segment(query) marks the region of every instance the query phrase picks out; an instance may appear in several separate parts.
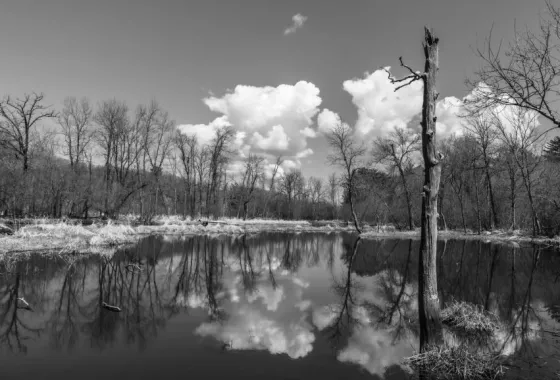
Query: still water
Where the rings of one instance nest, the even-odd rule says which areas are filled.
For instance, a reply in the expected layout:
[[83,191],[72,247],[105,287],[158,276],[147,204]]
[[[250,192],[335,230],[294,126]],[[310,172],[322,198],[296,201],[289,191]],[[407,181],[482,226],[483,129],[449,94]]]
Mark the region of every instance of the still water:
[[[402,358],[413,354],[418,345],[417,320],[417,262],[418,240],[362,240],[355,246],[355,236],[341,233],[268,234],[229,236],[148,237],[134,247],[120,250],[110,259],[100,257],[66,260],[33,256],[7,268],[0,269],[0,379],[162,379],[173,378],[214,379],[230,377],[252,379],[408,379],[410,375],[400,364]],[[480,305],[514,328],[499,332],[499,341],[512,366],[508,378],[557,378],[560,366],[560,253],[551,249],[468,241],[450,240],[439,242],[438,272],[441,301],[463,300]],[[119,307],[121,312],[113,312],[103,307],[103,302]],[[24,297],[33,310],[23,309],[18,297]]]

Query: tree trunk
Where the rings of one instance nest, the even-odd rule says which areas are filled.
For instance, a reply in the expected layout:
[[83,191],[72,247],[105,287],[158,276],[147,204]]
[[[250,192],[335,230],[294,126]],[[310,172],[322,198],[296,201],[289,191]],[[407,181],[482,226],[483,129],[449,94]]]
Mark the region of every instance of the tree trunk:
[[409,192],[408,185],[405,176],[404,172],[401,166],[399,164],[398,168],[401,178],[401,179],[404,189],[408,212],[408,220],[409,230],[413,230],[414,228],[413,222],[412,207],[411,198]]
[[480,206],[479,193],[479,189],[478,182],[475,169],[474,166],[474,162],[473,165],[473,174],[475,189],[476,210],[477,212],[477,232],[479,236],[481,233],[482,226],[481,217]]
[[352,194],[353,192],[353,180],[356,169],[352,170],[354,171],[348,173],[348,198],[355,228],[359,235],[360,233],[361,235],[361,230],[359,226],[357,215],[356,215],[354,207]]
[[441,165],[439,160],[443,158],[436,150],[436,100],[438,96],[436,88],[436,80],[438,69],[438,40],[429,29],[425,27],[425,40],[424,44],[425,62],[425,69],[422,77],[424,82],[423,95],[422,124],[422,152],[424,164],[424,182],[422,204],[421,233],[419,264],[419,274],[418,281],[419,285],[418,296],[420,331],[420,352],[425,351],[430,345],[442,343],[443,338],[437,282],[437,203],[441,172]]
[[491,222],[490,229],[492,230],[499,225],[498,217],[497,214],[495,201],[493,191],[489,167],[489,160],[487,155],[486,148],[483,153],[485,164],[485,172],[488,185],[489,196],[490,200],[492,217]]

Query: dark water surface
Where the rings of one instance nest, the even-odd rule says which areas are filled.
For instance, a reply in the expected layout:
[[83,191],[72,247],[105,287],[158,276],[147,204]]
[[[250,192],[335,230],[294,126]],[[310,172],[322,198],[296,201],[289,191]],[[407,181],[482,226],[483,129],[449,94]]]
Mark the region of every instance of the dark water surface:
[[[257,379],[408,379],[410,374],[398,364],[418,347],[417,320],[417,271],[418,241],[400,240],[362,240],[354,254],[355,236],[337,233],[275,234],[241,236],[149,237],[132,248],[120,250],[110,259],[95,257],[70,261],[35,256],[0,271],[0,379],[159,379],[182,378],[203,379],[234,378]],[[460,299],[478,304],[497,315],[503,322],[516,327],[498,332],[498,343],[513,365],[508,372],[508,378],[557,378],[560,369],[560,253],[551,249],[466,241],[439,242],[438,278],[442,303]],[[119,314],[102,307],[103,302],[121,307]],[[34,310],[24,310],[18,297],[24,297]]]

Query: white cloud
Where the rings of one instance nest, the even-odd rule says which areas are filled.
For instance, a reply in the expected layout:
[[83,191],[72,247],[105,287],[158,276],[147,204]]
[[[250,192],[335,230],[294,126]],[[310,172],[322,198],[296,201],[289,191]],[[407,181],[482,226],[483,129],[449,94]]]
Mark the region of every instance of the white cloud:
[[308,148],[296,154],[296,157],[300,159],[303,158],[305,158],[313,154],[315,152],[310,148]]
[[300,130],[300,133],[306,137],[311,138],[313,138],[317,136],[317,132],[313,129],[309,127],[305,127],[304,129]]
[[267,137],[263,137],[259,132],[253,132],[252,142],[255,146],[265,151],[284,151],[288,149],[289,142],[290,138],[286,134],[282,125],[276,125],[271,128],[267,133]]
[[299,13],[292,17],[292,25],[284,30],[284,35],[287,35],[295,33],[299,28],[303,27],[304,24],[308,18],[308,17],[305,16]]
[[341,124],[340,116],[336,113],[330,110],[325,108],[320,113],[318,116],[317,121],[319,131],[324,133],[328,133],[335,127]]
[[[259,154],[269,158],[281,152],[283,156],[289,159],[299,167],[298,154],[309,153],[306,139],[315,137],[317,133],[313,126],[315,117],[319,111],[319,107],[322,101],[319,89],[311,82],[299,81],[293,85],[283,84],[276,87],[268,86],[260,87],[240,85],[220,96],[210,96],[204,99],[204,103],[213,111],[222,114],[208,124],[183,124],[178,127],[182,132],[197,136],[203,145],[211,141],[217,129],[224,126],[231,126],[237,131],[232,148],[239,158],[245,158],[251,153]],[[285,163],[284,168],[288,167],[291,163]]]
[[216,130],[223,127],[229,126],[231,125],[225,116],[222,116],[215,119],[209,124],[186,124],[178,125],[177,128],[184,134],[191,136],[196,136],[198,140],[199,144],[204,145],[209,144],[215,136]]
[[[418,129],[423,101],[422,81],[417,81],[395,92],[396,85],[390,82],[387,72],[380,69],[370,74],[366,73],[364,77],[348,80],[343,83],[343,87],[352,97],[352,101],[358,110],[358,118],[355,129],[360,134],[374,137],[387,135],[394,127]],[[461,111],[462,101],[454,97],[449,97],[441,100],[436,104],[437,130],[441,137],[447,137],[453,133],[460,134],[463,129],[458,115]],[[328,112],[323,115],[322,125],[319,119],[319,129],[325,128],[333,123],[337,122],[336,115],[332,115],[331,111],[323,110]]]

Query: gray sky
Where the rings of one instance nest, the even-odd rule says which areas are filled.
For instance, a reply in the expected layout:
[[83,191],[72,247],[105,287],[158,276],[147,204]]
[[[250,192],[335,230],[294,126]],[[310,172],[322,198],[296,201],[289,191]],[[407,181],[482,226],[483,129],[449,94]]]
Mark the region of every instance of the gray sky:
[[[286,85],[294,86],[298,81],[309,82],[320,90],[317,111],[327,108],[337,113],[352,126],[358,121],[360,103],[353,103],[351,94],[343,89],[343,81],[365,77],[364,72],[373,72],[381,66],[397,66],[401,54],[412,67],[422,68],[422,41],[424,24],[432,26],[441,39],[439,88],[442,97],[453,96],[460,98],[468,94],[463,82],[479,64],[471,48],[482,43],[493,24],[495,37],[510,40],[515,22],[534,28],[545,5],[541,0],[388,0],[284,0],[280,1],[248,0],[186,0],[182,1],[114,0],[83,1],[79,0],[3,0],[0,12],[0,45],[3,49],[0,64],[0,94],[17,96],[30,91],[45,92],[47,102],[59,108],[65,96],[88,96],[94,103],[113,97],[124,100],[132,107],[156,98],[178,124],[207,124],[224,113],[212,112],[202,99],[212,94],[219,99],[240,84],[258,87]],[[326,145],[320,134],[303,143],[299,140],[293,149],[311,148],[314,153],[300,161],[305,175],[326,175],[331,169],[325,167]],[[245,125],[246,143],[264,150],[277,140],[275,134],[270,135],[272,124],[289,123],[292,116],[285,115],[252,129],[250,122]],[[250,98],[246,109],[228,112],[230,123],[258,107]],[[308,18],[294,33],[285,34],[284,30],[292,25],[292,16],[299,13]],[[237,101],[233,98],[214,108],[235,107]],[[297,136],[284,125],[291,144],[296,142]],[[314,117],[309,128],[317,129]],[[290,144],[285,155],[294,153]]]

